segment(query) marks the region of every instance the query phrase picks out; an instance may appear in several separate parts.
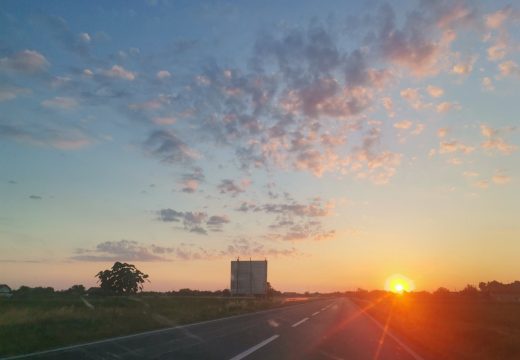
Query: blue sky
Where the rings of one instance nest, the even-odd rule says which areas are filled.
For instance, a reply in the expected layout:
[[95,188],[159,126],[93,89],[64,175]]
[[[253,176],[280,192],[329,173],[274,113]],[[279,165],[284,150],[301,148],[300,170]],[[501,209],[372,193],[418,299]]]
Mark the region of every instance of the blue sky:
[[520,8],[506,2],[434,1],[366,2],[341,1],[311,2],[200,2],[159,0],[126,2],[4,1],[0,7],[0,266],[8,276],[0,280],[15,287],[22,284],[67,287],[75,283],[94,285],[93,274],[118,259],[135,263],[152,277],[151,289],[167,290],[181,287],[222,288],[228,286],[228,260],[237,257],[269,258],[271,283],[285,290],[326,290],[382,287],[387,277],[400,272],[413,280],[418,288],[453,287],[489,280],[513,281],[519,231],[518,150]]

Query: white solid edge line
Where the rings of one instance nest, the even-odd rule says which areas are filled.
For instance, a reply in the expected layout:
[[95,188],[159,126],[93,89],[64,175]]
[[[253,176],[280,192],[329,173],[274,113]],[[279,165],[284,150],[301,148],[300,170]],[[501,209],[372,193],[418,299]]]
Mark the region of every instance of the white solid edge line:
[[0,357],[0,360],[9,360],[22,359],[27,357],[43,355],[54,352],[66,351],[72,349],[115,341],[127,339],[140,336],[152,335],[173,330],[187,328],[200,325],[203,325],[215,322],[228,320],[272,312],[304,306],[309,304],[309,302],[300,304],[288,305],[266,310],[235,315],[227,317],[219,318],[188,324],[147,331],[126,335],[102,339],[95,341],[71,345],[45,350],[24,354],[7,357]]
[[292,327],[296,327],[308,320],[310,319],[307,317],[293,324]]
[[231,360],[238,360],[242,359],[246,357],[255,351],[266,345],[274,340],[280,336],[278,335],[274,335],[269,338],[263,341],[243,352],[237,355],[230,359]]
[[319,314],[321,312],[319,311],[315,312],[311,315],[314,316],[315,316]]
[[[388,328],[385,335],[389,337],[393,340],[407,352],[416,360],[425,360],[423,357],[418,354],[405,344],[398,338],[395,335],[394,336]],[[385,327],[378,321],[370,315],[365,312],[363,312],[365,316],[366,316],[371,320],[380,328],[384,331]]]

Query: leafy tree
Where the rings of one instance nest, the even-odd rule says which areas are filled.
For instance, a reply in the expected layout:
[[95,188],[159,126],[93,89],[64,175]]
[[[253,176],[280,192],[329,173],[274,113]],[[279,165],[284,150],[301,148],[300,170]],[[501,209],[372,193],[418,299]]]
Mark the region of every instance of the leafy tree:
[[71,286],[68,290],[66,290],[67,293],[76,294],[82,295],[83,294],[86,292],[86,288],[82,285],[80,284],[79,284]]
[[437,296],[441,296],[441,297],[450,295],[451,291],[444,287],[440,287],[436,290],[435,290],[433,294]]
[[45,297],[52,296],[56,293],[55,292],[54,288],[50,287],[35,287],[33,288],[23,285],[16,290],[12,293],[17,297],[27,298],[30,297]]
[[143,282],[148,281],[148,275],[143,273],[131,264],[116,262],[110,270],[101,271],[96,274],[102,290],[103,290],[117,294],[132,294],[142,290]]
[[474,286],[469,284],[460,292],[463,295],[471,296],[475,296],[479,294],[479,290]]

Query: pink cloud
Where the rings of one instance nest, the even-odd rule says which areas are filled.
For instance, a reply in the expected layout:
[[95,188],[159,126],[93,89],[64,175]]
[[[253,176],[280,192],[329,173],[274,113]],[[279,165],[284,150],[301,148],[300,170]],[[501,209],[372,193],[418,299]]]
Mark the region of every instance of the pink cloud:
[[0,70],[2,68],[30,74],[46,70],[49,66],[49,63],[45,57],[40,53],[36,51],[32,50],[25,50],[18,52],[9,57],[0,58]]
[[427,91],[429,95],[435,98],[437,98],[443,96],[444,92],[445,91],[441,88],[436,86],[429,85],[427,88]]
[[481,143],[481,147],[488,150],[495,150],[507,156],[517,150],[517,146],[512,144],[507,143],[500,135],[500,132],[508,131],[512,131],[512,129],[502,129],[501,131],[494,129],[487,125],[483,124],[480,126],[481,134],[487,139]]
[[492,178],[492,179],[495,184],[502,185],[509,183],[511,181],[511,177],[506,174],[502,171],[497,171]]
[[407,129],[411,128],[413,124],[412,121],[408,120],[403,120],[393,124],[394,128],[401,129]]
[[136,73],[130,71],[126,69],[119,65],[113,65],[112,68],[108,69],[103,72],[105,76],[109,77],[122,79],[131,81],[135,80],[136,76],[137,76]]

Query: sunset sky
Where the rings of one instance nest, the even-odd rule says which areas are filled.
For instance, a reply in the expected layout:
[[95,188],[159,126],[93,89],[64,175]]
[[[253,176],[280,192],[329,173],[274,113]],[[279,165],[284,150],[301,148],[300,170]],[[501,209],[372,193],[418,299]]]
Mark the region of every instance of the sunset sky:
[[74,284],[95,285],[94,274],[118,260],[135,264],[152,279],[146,290],[169,290],[182,288],[217,289],[229,288],[230,259],[269,259],[269,281],[277,290],[320,291],[382,288],[391,274],[402,274],[414,281],[417,290],[433,290],[440,286],[458,290],[470,282],[519,280],[520,228],[520,7],[500,1],[307,1],[156,1],[2,1],[0,5],[0,283],[67,288]]

